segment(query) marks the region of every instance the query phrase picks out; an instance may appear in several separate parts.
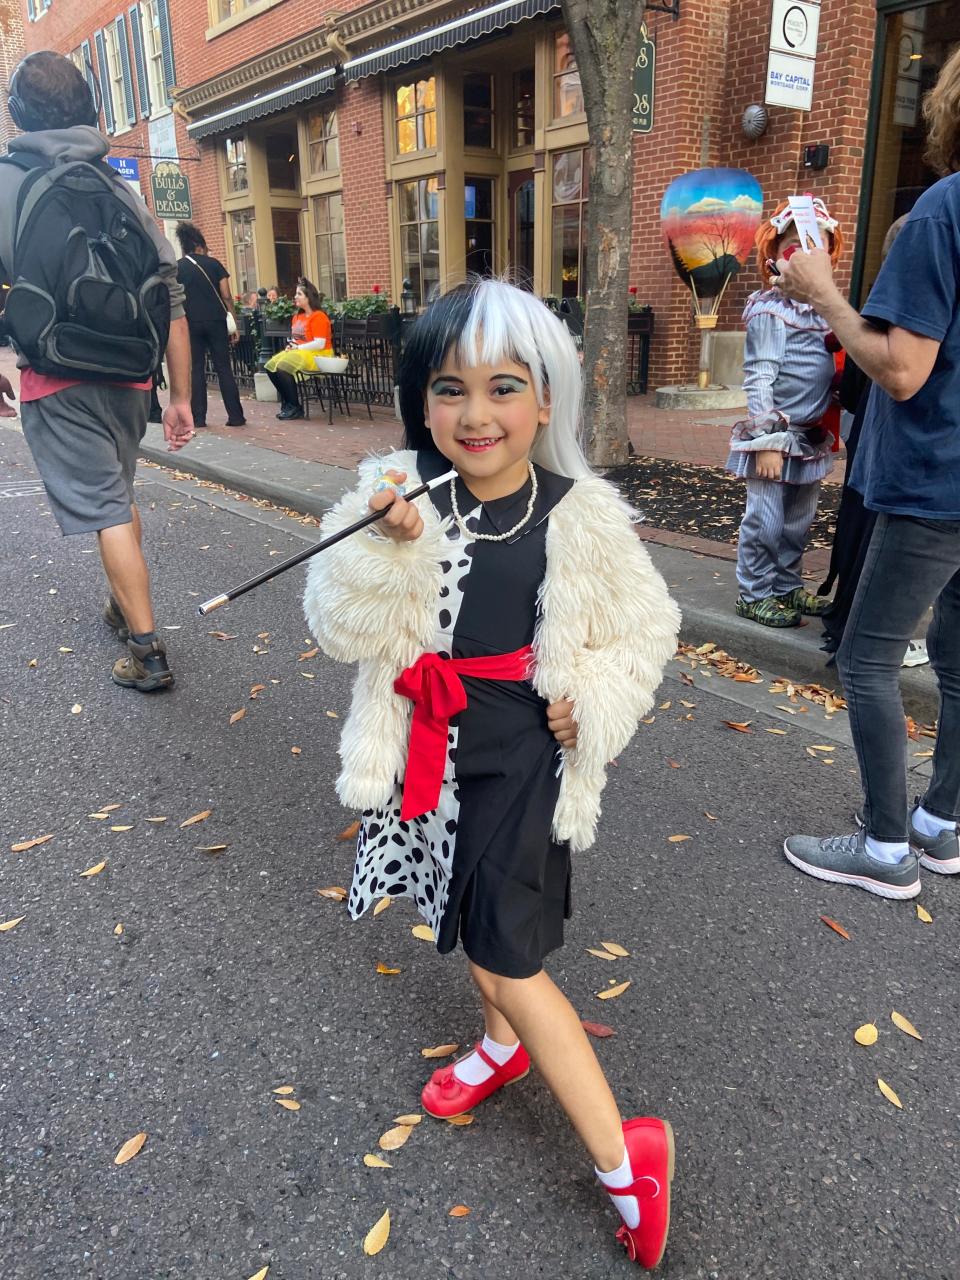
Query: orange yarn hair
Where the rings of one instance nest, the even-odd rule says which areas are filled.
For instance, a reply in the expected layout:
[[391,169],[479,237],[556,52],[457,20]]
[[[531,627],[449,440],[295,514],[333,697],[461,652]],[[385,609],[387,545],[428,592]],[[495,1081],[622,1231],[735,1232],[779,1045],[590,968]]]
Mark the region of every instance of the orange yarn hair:
[[[764,288],[770,288],[776,280],[766,265],[767,259],[777,260],[776,248],[781,235],[774,226],[772,220],[768,219],[762,223],[755,236],[758,267]],[[835,269],[841,256],[844,243],[839,225],[836,230],[828,233],[829,237],[831,261]],[[775,209],[772,217],[777,217],[788,208],[789,201],[784,200]]]

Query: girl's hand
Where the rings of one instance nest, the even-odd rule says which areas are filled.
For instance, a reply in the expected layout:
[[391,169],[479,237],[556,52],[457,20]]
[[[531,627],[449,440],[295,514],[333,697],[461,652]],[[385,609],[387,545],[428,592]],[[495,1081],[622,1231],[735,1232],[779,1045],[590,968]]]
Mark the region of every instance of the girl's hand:
[[[399,542],[412,541],[420,537],[424,527],[422,518],[417,507],[398,495],[394,490],[387,489],[374,493],[370,498],[368,504],[371,510],[387,512],[376,526],[392,540]],[[406,478],[406,472],[391,470],[383,474],[401,484]]]
[[547,709],[548,727],[562,747],[569,749],[575,748],[577,744],[577,724],[573,717],[574,703],[567,698],[548,705]]
[[776,481],[781,479],[783,464],[783,454],[776,450],[761,450],[756,452],[756,474],[758,478]]

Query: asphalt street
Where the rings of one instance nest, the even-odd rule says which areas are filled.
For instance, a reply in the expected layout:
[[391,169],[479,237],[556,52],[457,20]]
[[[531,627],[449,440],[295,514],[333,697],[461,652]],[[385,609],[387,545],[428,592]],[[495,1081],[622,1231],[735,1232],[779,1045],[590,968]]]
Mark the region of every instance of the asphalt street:
[[[480,1023],[461,957],[442,957],[410,932],[417,919],[405,902],[353,925],[343,905],[316,890],[350,883],[352,844],[336,837],[355,818],[335,801],[336,747],[352,673],[316,655],[301,616],[301,569],[200,621],[195,605],[316,535],[291,520],[145,468],[138,488],[159,615],[178,681],[174,691],[148,697],[112,685],[108,669],[121,649],[99,618],[103,583],[92,539],[59,539],[20,435],[0,429],[0,728],[3,746],[0,812],[0,923],[24,917],[0,935],[0,1257],[9,1280],[247,1280],[268,1266],[268,1280],[531,1280],[532,1276],[595,1280],[637,1273],[614,1242],[615,1215],[594,1184],[590,1163],[536,1074],[480,1107],[468,1128],[423,1119],[400,1151],[381,1153],[376,1143],[398,1115],[416,1111],[429,1063],[420,1048],[476,1039]],[[960,1125],[956,1065],[960,1061],[959,882],[927,876],[920,901],[929,912],[803,878],[781,856],[784,834],[847,830],[859,794],[842,720],[747,685],[672,663],[650,722],[611,768],[599,843],[575,862],[574,916],[550,970],[583,1016],[615,1030],[595,1045],[626,1114],[659,1113],[673,1121],[678,1142],[672,1233],[660,1274],[668,1280],[818,1280],[836,1277],[956,1279],[960,1272]],[[363,1236],[389,1208],[392,1235],[376,1258],[362,1255]],[[144,1131],[147,1143],[127,1164],[113,1163],[122,1143]],[[607,962],[586,951],[616,941],[630,956]],[[859,1047],[852,1032],[869,1021],[880,1029],[876,1045]],[[916,1024],[922,1043],[893,1026],[892,1009]],[[596,998],[613,980],[632,984],[615,1000]],[[878,1076],[900,1095],[902,1110],[880,1096]],[[364,1167],[365,1153],[380,1153],[392,1168]],[[821,914],[841,922],[849,941],[823,924]],[[11,845],[53,835],[21,853]]]

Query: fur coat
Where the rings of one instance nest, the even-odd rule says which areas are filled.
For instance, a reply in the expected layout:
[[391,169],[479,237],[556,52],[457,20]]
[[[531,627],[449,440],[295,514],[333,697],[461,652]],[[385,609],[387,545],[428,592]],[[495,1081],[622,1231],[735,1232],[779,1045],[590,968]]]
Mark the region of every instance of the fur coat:
[[[612,486],[597,476],[576,481],[550,513],[546,539],[547,569],[539,593],[539,611],[534,640],[534,689],[549,702],[571,698],[578,730],[577,748],[564,751],[560,793],[553,819],[553,836],[579,852],[594,843],[607,764],[624,749],[652,704],[666,663],[675,653],[680,613],[632,526],[631,511]],[[344,806],[364,810],[386,806],[405,767],[413,703],[393,691],[394,678],[433,646],[445,526],[426,497],[418,505],[425,525],[420,539],[400,544],[373,530],[352,535],[310,562],[304,602],[306,620],[322,649],[335,660],[359,663],[351,707],[339,744],[342,769],[336,788]],[[408,489],[420,484],[415,452],[400,451],[385,458],[367,458],[360,466],[360,484],[324,517],[322,534],[330,535],[365,515],[377,474],[389,467],[406,472]]]

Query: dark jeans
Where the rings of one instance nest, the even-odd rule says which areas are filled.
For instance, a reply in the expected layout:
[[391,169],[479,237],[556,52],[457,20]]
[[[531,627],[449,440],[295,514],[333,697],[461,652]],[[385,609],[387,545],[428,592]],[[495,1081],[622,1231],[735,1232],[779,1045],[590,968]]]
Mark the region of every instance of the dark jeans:
[[932,604],[934,612],[927,636],[930,659],[940,687],[940,714],[932,780],[922,804],[930,813],[949,821],[960,817],[960,521],[918,519],[880,514],[877,521],[838,656],[865,796],[865,819],[868,832],[879,841],[904,842],[907,828],[906,739],[899,679],[901,662],[917,626]]
[[206,350],[210,351],[228,418],[237,422],[245,417],[230,359],[230,347],[225,320],[211,323],[189,325],[192,362],[191,408],[195,423],[205,423],[207,411],[207,388],[204,368]]

